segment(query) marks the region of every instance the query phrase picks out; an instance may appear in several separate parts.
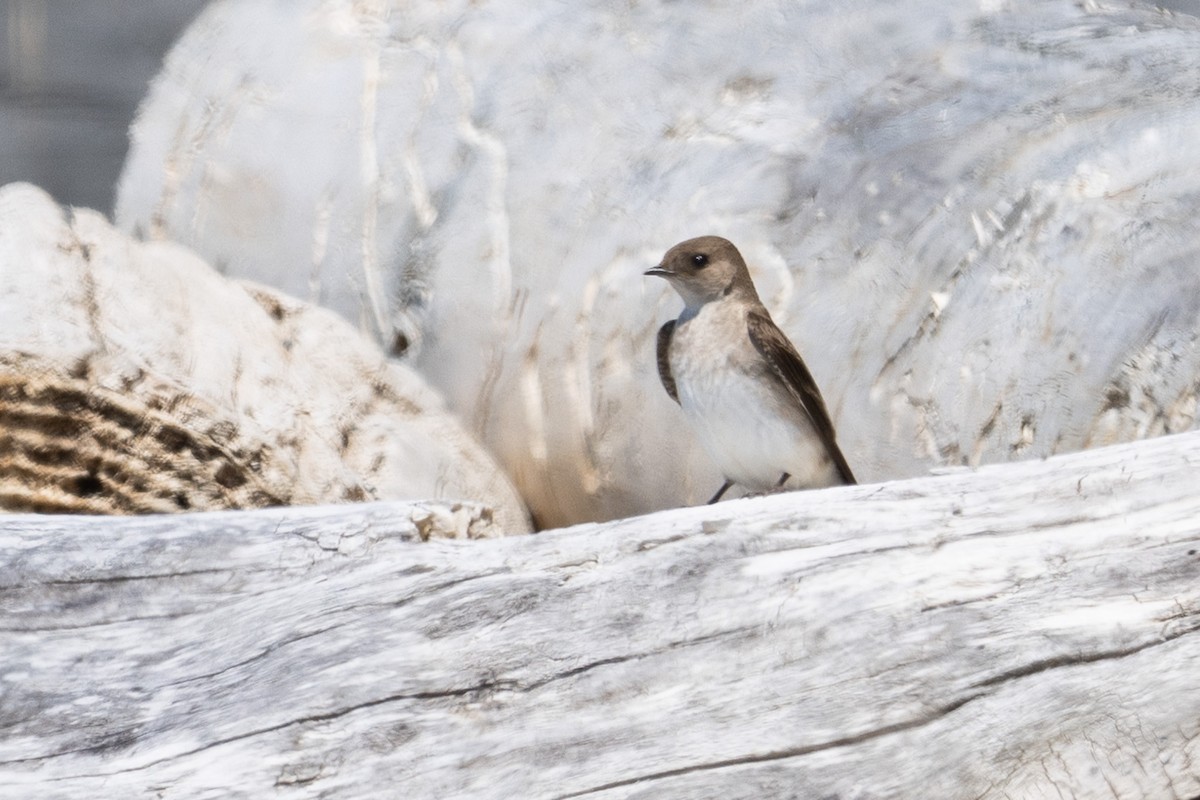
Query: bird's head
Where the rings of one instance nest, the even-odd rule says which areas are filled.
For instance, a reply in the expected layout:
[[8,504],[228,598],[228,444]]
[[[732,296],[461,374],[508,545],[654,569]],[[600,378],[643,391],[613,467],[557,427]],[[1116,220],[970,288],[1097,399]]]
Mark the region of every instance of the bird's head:
[[716,236],[704,236],[685,241],[669,249],[660,264],[643,274],[666,278],[691,309],[733,294],[754,300],[758,299],[745,262],[736,247],[726,239]]

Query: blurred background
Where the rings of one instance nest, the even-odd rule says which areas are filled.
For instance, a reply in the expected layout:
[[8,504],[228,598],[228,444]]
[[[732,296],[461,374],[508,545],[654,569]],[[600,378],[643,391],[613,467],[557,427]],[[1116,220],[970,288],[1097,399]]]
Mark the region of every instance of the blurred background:
[[25,180],[48,190],[59,202],[94,208],[111,215],[116,183],[128,146],[128,128],[138,106],[172,42],[208,1],[199,0],[0,0],[0,185]]
[[[112,213],[117,178],[128,147],[128,129],[137,108],[171,44],[210,0],[0,0],[0,186],[15,181],[30,181],[51,193],[58,201]],[[1200,0],[1163,0],[1156,5],[1172,11],[1200,15]]]
[[120,234],[183,243],[226,277],[248,279],[334,311],[419,373],[504,468],[543,528],[611,518],[704,501],[721,481],[656,379],[654,331],[679,308],[671,290],[641,277],[669,245],[698,233],[722,234],[740,244],[771,313],[803,352],[835,417],[843,450],[864,482],[923,475],[933,466],[1034,458],[1200,427],[1200,372],[1200,164],[1194,132],[1200,119],[1200,0],[992,0],[931,6],[918,0],[713,2],[697,7],[659,0],[532,5],[515,0],[431,3],[380,0],[0,0],[0,185],[26,180],[61,202],[110,214]]

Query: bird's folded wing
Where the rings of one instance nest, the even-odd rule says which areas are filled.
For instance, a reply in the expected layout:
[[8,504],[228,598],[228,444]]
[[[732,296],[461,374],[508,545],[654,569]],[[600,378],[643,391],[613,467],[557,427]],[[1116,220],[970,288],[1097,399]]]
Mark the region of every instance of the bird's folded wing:
[[[844,456],[837,445],[833,425],[820,392],[811,374],[792,344],[765,313],[751,310],[747,318],[748,332],[752,343],[777,376],[803,408],[847,484],[857,483]],[[662,363],[663,333],[660,331],[660,372]]]
[[675,381],[672,375],[669,360],[669,349],[672,337],[676,324],[676,320],[670,320],[660,328],[657,340],[657,363],[659,375],[663,386],[667,393],[676,403],[680,403]]

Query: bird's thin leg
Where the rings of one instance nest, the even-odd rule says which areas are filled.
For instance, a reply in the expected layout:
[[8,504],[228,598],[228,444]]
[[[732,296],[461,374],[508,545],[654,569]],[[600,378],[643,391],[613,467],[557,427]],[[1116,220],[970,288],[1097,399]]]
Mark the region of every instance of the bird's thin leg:
[[717,491],[707,503],[710,505],[716,503],[733,484],[731,480],[726,479],[722,486]]
[[776,489],[783,487],[785,483],[789,480],[790,476],[788,473],[784,472],[776,485]]

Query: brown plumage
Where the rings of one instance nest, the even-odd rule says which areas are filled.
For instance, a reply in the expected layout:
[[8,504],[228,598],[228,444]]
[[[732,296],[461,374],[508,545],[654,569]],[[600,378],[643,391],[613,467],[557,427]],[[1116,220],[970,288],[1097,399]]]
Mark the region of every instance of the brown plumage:
[[748,333],[751,341],[770,366],[778,379],[792,394],[801,408],[807,413],[823,443],[834,460],[845,483],[852,484],[858,483],[836,441],[835,430],[822,396],[810,372],[793,345],[771,319],[766,309],[748,312],[747,321]]
[[674,379],[671,374],[668,354],[672,335],[676,324],[676,320],[670,320],[660,328],[657,338],[657,366],[661,382],[667,393],[676,403],[680,403]]

